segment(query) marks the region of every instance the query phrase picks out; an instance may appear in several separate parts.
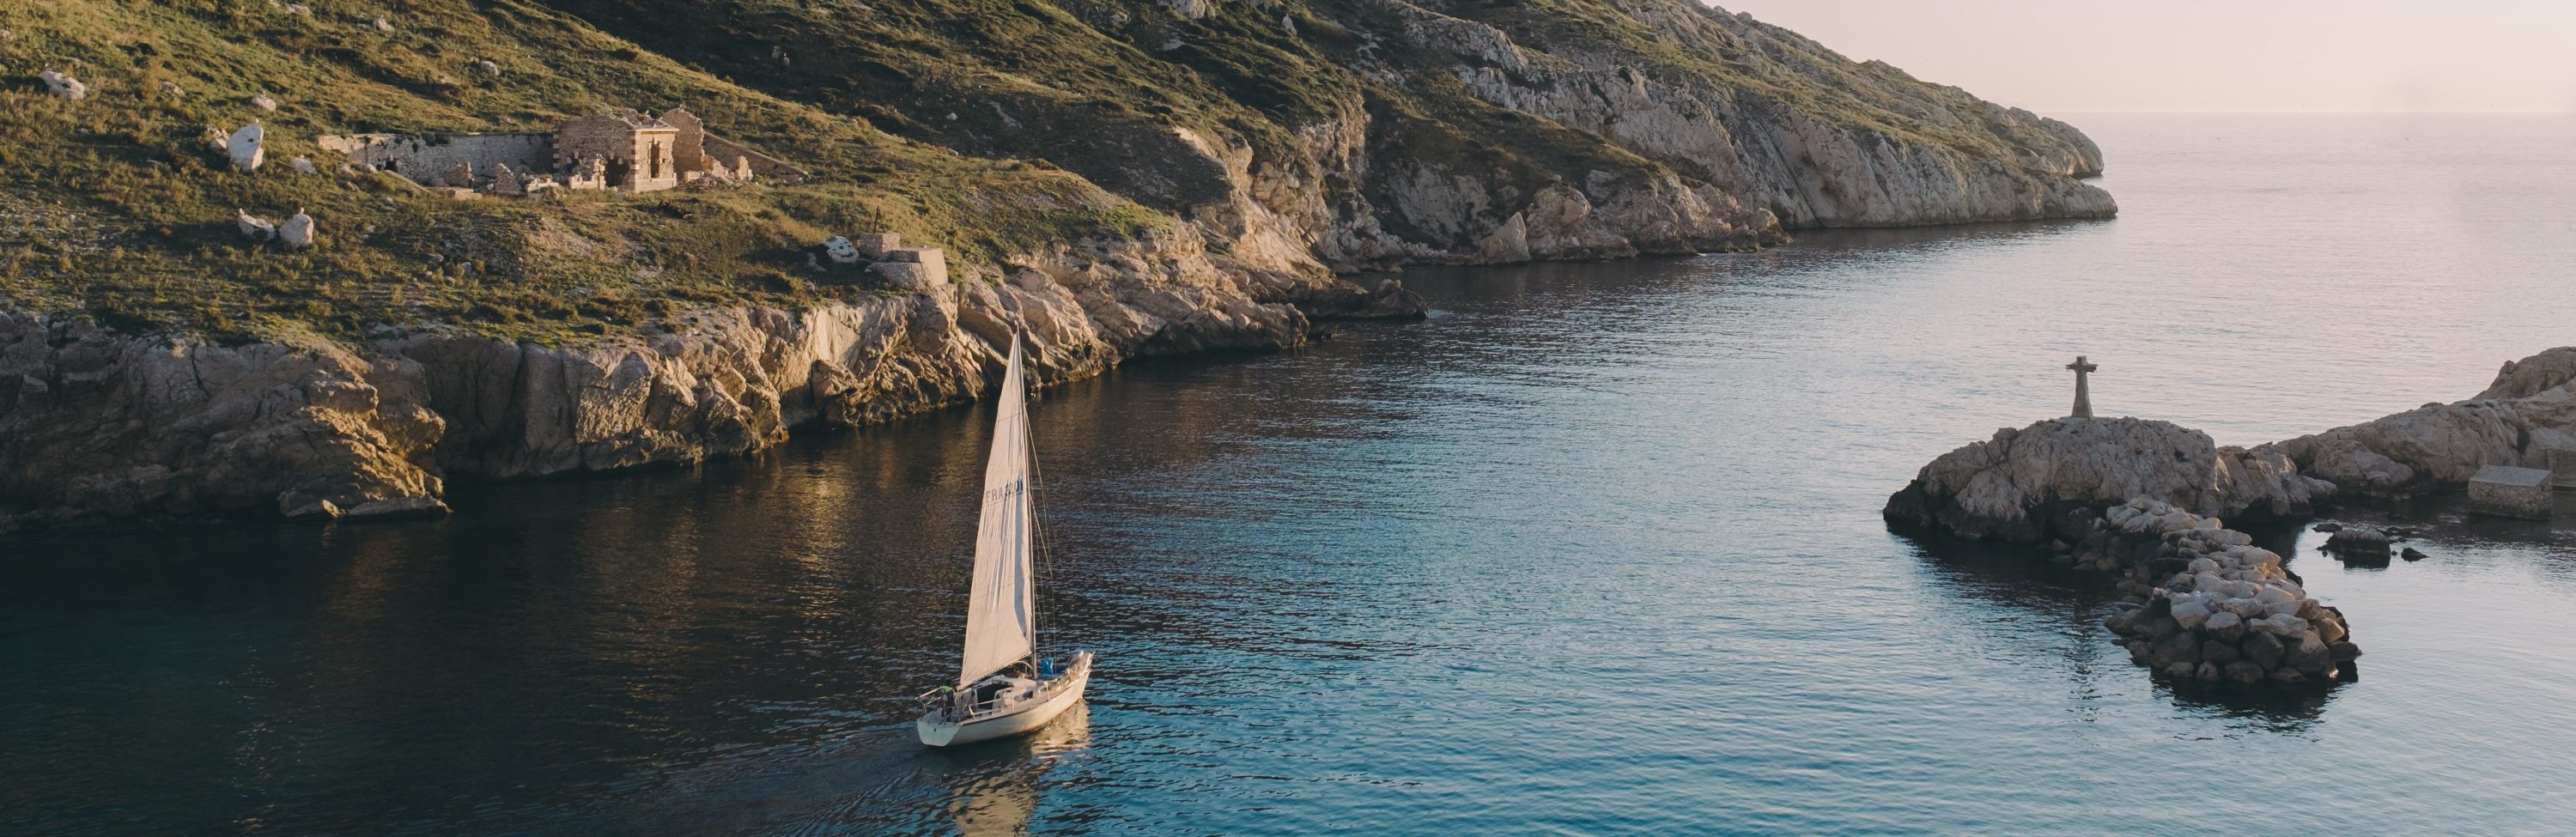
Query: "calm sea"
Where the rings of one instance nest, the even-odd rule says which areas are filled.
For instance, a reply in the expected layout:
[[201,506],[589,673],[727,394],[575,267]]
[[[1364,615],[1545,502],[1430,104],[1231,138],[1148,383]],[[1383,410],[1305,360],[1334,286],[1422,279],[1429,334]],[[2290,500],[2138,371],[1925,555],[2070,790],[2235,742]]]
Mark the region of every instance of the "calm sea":
[[2106,147],[2122,217],[2106,222],[1819,234],[1765,254],[1413,273],[1438,310],[1427,323],[1344,325],[1339,338],[1304,353],[1149,363],[1048,393],[1034,408],[1047,486],[1049,639],[1101,654],[1087,712],[1030,741],[935,753],[912,741],[905,698],[952,675],[988,411],[963,409],[872,430],[812,435],[764,459],[672,471],[458,489],[449,521],[0,540],[0,833],[20,834],[1802,834],[2568,833],[2576,812],[2576,539],[2543,525],[2472,522],[2440,502],[2394,512],[2426,526],[2425,562],[2349,570],[2314,552],[2316,535],[2271,533],[2315,592],[2346,610],[2366,651],[2362,680],[2310,701],[2212,703],[2159,688],[2097,626],[2109,603],[2091,586],[2031,570],[2023,557],[1923,545],[1887,533],[1876,511],[1928,459],[1955,446],[2065,410],[2073,354],[2094,359],[2097,410],[2175,420],[2235,444],[2271,440],[2478,392],[2501,362],[2576,339],[2576,124],[2563,117],[2095,116],[2075,119]]

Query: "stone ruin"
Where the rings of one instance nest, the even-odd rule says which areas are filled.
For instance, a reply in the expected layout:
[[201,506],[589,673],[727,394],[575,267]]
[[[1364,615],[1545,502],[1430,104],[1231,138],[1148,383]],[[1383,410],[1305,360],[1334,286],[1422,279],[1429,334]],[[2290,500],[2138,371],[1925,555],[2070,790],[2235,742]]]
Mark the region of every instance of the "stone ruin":
[[882,232],[858,235],[855,239],[835,235],[820,244],[817,252],[808,254],[808,265],[816,271],[830,273],[845,271],[874,275],[891,285],[915,291],[926,291],[946,286],[949,280],[943,249],[928,247],[902,247],[898,233]]
[[683,108],[657,116],[637,111],[589,115],[571,120],[551,132],[325,135],[315,140],[320,147],[348,155],[358,166],[400,174],[424,185],[458,190],[458,194],[538,195],[557,190],[606,190],[630,194],[767,179],[793,183],[803,180],[806,173],[777,159],[706,131],[701,120]]

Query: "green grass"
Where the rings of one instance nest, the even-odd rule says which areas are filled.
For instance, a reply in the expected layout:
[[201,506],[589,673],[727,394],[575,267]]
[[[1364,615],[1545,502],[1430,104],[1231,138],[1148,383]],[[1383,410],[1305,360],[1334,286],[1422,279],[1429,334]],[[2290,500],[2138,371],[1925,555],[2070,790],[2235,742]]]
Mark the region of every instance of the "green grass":
[[[64,102],[27,83],[0,92],[0,306],[90,316],[122,326],[254,341],[305,330],[349,338],[380,324],[450,323],[497,336],[553,342],[651,321],[692,304],[806,305],[875,293],[868,287],[810,283],[800,250],[831,234],[886,229],[949,248],[962,269],[1078,236],[1129,236],[1173,222],[1047,164],[960,156],[694,71],[534,3],[413,0],[390,35],[372,29],[372,4],[318,0],[310,20],[252,2],[63,0],[10,16],[15,36],[0,72],[23,79],[46,67],[65,67],[91,86],[87,101]],[[627,197],[588,193],[557,201],[454,200],[386,175],[349,175],[311,143],[316,134],[363,130],[545,129],[570,116],[624,105],[660,109],[686,104],[716,130],[816,172],[808,183]],[[303,206],[322,226],[321,244],[294,254],[241,239],[232,225],[235,206],[277,221]],[[204,146],[208,125],[227,130],[257,117],[270,126],[268,163],[254,175],[232,172]],[[276,114],[257,111],[247,100],[265,91],[285,104]],[[298,175],[286,163],[310,154],[326,173]],[[505,68],[498,80],[471,71],[484,58]]]

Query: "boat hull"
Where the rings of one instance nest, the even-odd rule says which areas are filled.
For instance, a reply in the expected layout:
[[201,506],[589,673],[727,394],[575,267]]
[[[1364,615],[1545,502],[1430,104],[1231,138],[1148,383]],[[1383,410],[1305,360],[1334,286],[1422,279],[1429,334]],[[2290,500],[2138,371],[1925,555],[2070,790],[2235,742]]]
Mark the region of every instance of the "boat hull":
[[961,722],[944,719],[937,712],[927,713],[916,720],[916,729],[923,744],[935,747],[958,746],[1022,734],[1041,728],[1083,700],[1091,668],[1092,654],[1086,652],[1076,655],[1064,674],[1045,682],[1039,697],[997,712],[967,718]]

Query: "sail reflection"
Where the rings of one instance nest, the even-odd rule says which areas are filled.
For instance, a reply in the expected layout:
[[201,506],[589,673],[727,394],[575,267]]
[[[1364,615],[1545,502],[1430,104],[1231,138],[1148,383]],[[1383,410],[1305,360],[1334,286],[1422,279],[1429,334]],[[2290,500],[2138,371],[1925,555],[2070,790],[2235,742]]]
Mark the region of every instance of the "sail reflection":
[[1027,834],[1039,802],[1037,780],[1052,767],[1090,744],[1088,703],[1078,703],[1046,727],[1009,742],[994,742],[990,747],[974,747],[958,754],[956,767],[940,777],[951,782],[950,812],[959,833],[968,837],[1016,837]]

